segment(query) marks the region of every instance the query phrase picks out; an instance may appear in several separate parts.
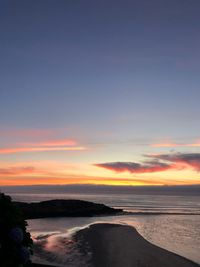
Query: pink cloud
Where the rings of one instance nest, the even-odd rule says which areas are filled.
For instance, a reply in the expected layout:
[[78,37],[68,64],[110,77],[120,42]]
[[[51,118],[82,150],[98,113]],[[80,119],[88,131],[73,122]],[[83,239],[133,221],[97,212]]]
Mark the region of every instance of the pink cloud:
[[[6,130],[0,131],[0,137],[2,137],[6,140],[1,140],[4,145],[3,147],[0,147],[0,154],[12,154],[17,153],[34,152],[57,151],[81,151],[86,150],[86,147],[79,145],[77,141],[73,139],[67,138],[55,138],[56,130],[52,131],[51,130],[29,129],[22,129],[18,130],[14,129],[15,130]],[[9,143],[6,146],[5,143]]]
[[7,129],[1,129],[0,132],[0,137],[11,137],[32,138],[50,137],[51,136],[55,133],[55,130],[45,129],[22,129],[11,128]]
[[77,145],[77,142],[75,140],[69,139],[57,139],[59,140],[54,139],[54,140],[45,141],[41,142],[25,143],[21,143],[22,146],[26,146],[30,147],[34,146],[39,147],[46,147],[63,146],[73,146]]
[[199,172],[200,170],[200,153],[174,153],[170,154],[161,154],[149,156],[147,157],[152,157],[157,159],[160,160],[166,161],[172,163],[176,166],[177,170],[179,168],[191,168]]

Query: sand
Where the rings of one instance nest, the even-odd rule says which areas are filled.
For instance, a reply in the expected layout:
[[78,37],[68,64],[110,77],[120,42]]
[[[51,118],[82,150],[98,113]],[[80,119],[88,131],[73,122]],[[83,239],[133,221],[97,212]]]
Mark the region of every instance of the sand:
[[81,241],[81,246],[84,252],[84,247],[88,244],[91,249],[92,253],[92,262],[95,267],[196,267],[200,265],[184,258],[173,253],[156,246],[152,244],[146,240],[132,227],[123,225],[111,224],[94,224],[89,227],[78,232],[75,237],[77,240]]
[[39,264],[33,263],[32,262],[31,267],[57,267],[55,266],[49,265]]
[[[142,237],[133,227],[124,225],[116,224],[99,223],[91,225],[89,227],[79,231],[74,235],[74,239],[80,244],[80,249],[84,255],[88,253],[88,245],[91,252],[92,252],[91,256],[92,266],[97,267],[200,267],[199,265],[185,258],[154,245],[149,242]],[[47,265],[37,264],[32,264],[33,267],[48,267]]]

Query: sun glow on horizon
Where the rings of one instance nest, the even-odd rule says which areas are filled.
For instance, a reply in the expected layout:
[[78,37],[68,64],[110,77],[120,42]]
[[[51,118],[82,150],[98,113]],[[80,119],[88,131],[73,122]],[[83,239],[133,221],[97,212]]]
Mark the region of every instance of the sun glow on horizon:
[[131,174],[127,172],[123,173],[114,173],[109,170],[98,170],[98,168],[93,166],[81,164],[75,164],[69,165],[61,164],[49,163],[49,169],[46,165],[42,166],[41,161],[40,163],[30,166],[23,167],[18,164],[12,167],[6,166],[0,169],[0,186],[11,185],[40,185],[44,184],[48,185],[58,184],[62,185],[69,184],[78,184],[123,185],[137,186],[138,185],[185,185],[200,184],[199,175],[190,169],[181,171],[173,170],[163,172],[138,174]]
[[[167,148],[171,146],[177,146],[174,143],[152,144],[147,153],[142,156],[136,153],[133,161],[127,161],[126,154],[130,154],[130,147],[125,145],[122,154],[121,145],[119,153],[114,153],[116,145],[95,145],[92,147],[91,143],[85,141],[81,138],[82,142],[78,142],[75,138],[67,138],[49,137],[50,131],[23,131],[15,133],[15,141],[13,146],[9,142],[4,143],[4,147],[0,147],[0,156],[7,158],[7,161],[1,161],[0,174],[0,186],[7,185],[62,184],[95,184],[118,185],[167,185],[190,184],[200,184],[199,174],[200,166],[200,154],[195,152],[181,153],[150,153],[153,149],[159,149],[159,147]],[[125,158],[126,160],[109,162],[112,158],[116,159]],[[29,133],[27,139],[23,136],[26,132]],[[98,163],[93,163],[95,158]]]

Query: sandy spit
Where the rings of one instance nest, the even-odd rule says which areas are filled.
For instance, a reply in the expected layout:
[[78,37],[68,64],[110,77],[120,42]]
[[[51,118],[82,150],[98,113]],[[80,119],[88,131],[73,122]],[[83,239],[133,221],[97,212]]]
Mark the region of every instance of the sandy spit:
[[81,244],[83,251],[86,244],[90,247],[92,254],[92,265],[95,267],[195,267],[200,266],[185,258],[161,248],[152,244],[143,238],[136,230],[136,229],[130,226],[114,224],[107,224],[97,224],[91,225],[87,228],[80,231],[76,233],[75,237]]

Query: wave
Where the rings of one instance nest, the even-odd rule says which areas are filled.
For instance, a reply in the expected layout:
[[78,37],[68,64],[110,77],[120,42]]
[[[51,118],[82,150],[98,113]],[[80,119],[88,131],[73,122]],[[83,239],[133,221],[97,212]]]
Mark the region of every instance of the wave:
[[182,207],[178,207],[166,206],[168,207],[154,206],[155,207],[142,205],[140,206],[126,205],[118,205],[113,207],[117,209],[122,209],[124,210],[123,214],[130,215],[139,215],[137,214],[146,215],[166,215],[200,215],[200,208],[188,206]]
[[58,233],[56,232],[33,235],[34,245],[33,249],[34,251],[33,262],[40,263],[44,263],[51,265],[52,263],[60,267],[68,266],[69,267],[80,267],[84,266],[87,267],[91,267],[91,254],[89,246],[85,246],[87,252],[80,250],[81,245],[79,242],[73,239],[73,233],[79,229],[71,229],[71,231],[66,233]]

